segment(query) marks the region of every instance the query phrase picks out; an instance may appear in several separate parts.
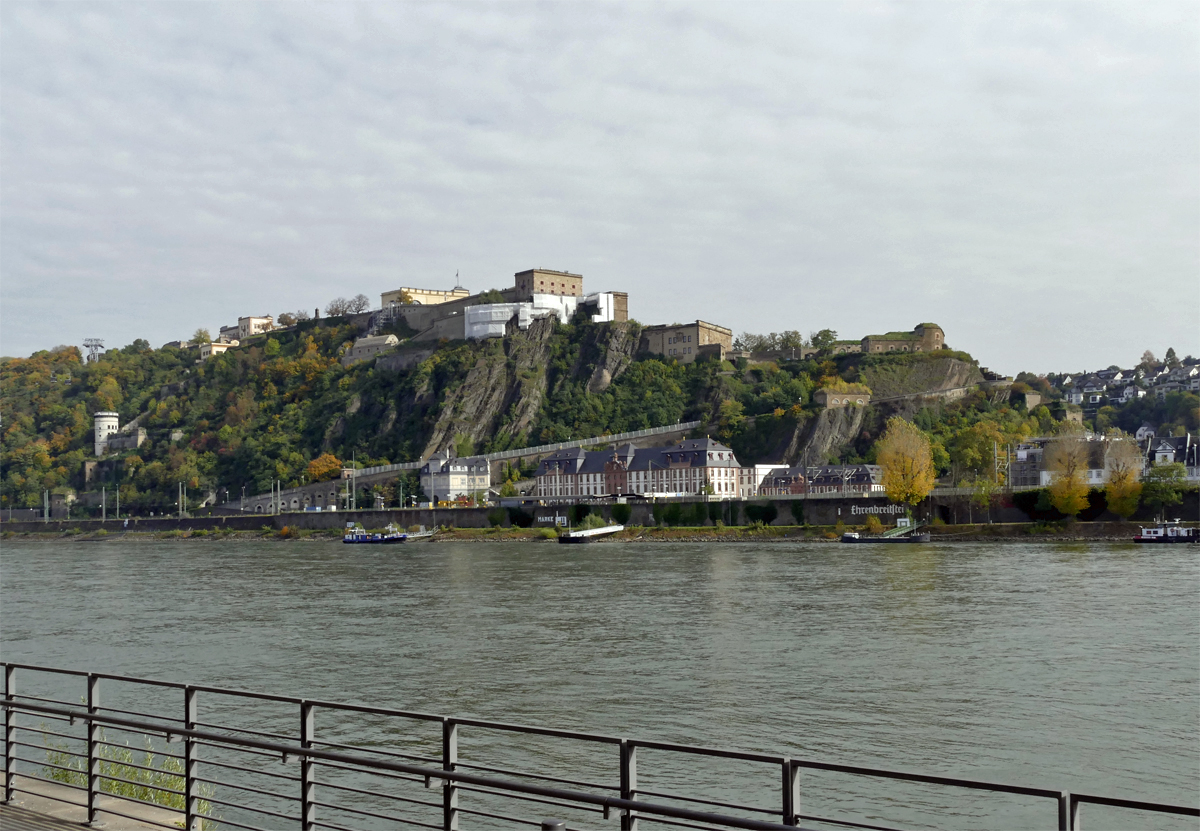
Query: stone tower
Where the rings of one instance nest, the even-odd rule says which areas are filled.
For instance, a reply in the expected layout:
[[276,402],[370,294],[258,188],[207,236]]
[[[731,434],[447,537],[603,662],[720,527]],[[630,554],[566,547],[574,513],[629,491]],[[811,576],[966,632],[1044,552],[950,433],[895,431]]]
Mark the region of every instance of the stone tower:
[[119,427],[119,413],[106,411],[94,413],[94,447],[96,456],[100,457],[106,454],[110,436],[117,432]]

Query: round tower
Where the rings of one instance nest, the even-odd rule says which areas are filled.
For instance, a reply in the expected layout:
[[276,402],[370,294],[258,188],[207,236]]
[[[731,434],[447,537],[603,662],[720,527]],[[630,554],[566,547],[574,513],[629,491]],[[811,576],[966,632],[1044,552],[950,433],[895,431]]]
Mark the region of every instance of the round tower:
[[106,454],[109,437],[117,432],[119,427],[119,414],[115,412],[98,412],[94,414],[94,439],[95,455],[99,457]]

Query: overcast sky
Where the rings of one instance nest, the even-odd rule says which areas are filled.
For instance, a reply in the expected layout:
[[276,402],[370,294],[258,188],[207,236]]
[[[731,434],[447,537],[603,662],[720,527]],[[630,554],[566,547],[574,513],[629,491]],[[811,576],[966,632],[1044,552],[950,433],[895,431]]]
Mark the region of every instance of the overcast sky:
[[471,291],[511,285],[513,273],[533,266],[581,272],[588,290],[627,290],[632,316],[647,324],[706,319],[740,331],[834,328],[845,339],[937,321],[949,342],[996,370],[1069,371],[1135,363],[1144,349],[1200,354],[1200,4],[1192,3],[559,3],[35,3],[8,0],[0,5],[0,354],[17,355],[97,336],[116,347],[144,337],[154,346],[251,315],[322,306],[333,296],[378,293],[404,285],[452,288],[456,272]]

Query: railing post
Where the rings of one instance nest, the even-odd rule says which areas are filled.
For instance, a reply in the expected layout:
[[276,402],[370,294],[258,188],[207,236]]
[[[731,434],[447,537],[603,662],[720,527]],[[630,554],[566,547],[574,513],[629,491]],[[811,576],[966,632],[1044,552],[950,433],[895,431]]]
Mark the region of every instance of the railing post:
[[[620,743],[620,794],[622,799],[629,800],[636,800],[637,786],[637,776],[636,745],[631,741],[622,739]],[[624,810],[621,817],[621,831],[637,831],[638,823],[636,813],[631,810]]]
[[782,825],[799,826],[800,813],[799,769],[788,757],[782,760]]
[[[101,726],[89,718],[87,729],[87,746],[88,764],[87,787],[88,825],[97,824],[100,810],[101,778]],[[94,674],[88,674],[87,700],[88,712],[93,715],[98,713],[100,702],[99,690],[100,678]]]
[[15,770],[16,714],[12,706],[16,694],[15,667],[8,665],[5,669],[5,693],[7,705],[5,711],[5,772],[4,799],[5,803],[11,803],[13,799],[15,783]]
[[[314,831],[316,819],[315,812],[315,763],[307,755],[300,759],[301,811],[301,831]],[[301,727],[300,732],[300,743],[302,748],[312,748],[315,727],[313,704],[303,699],[300,704]]]
[[[457,761],[458,725],[455,720],[447,718],[443,720],[442,761],[443,770],[450,771],[455,770]],[[445,780],[443,784],[443,831],[457,831],[458,811],[458,789],[452,780]]]
[[[185,831],[200,831],[201,820],[199,807],[200,797],[199,792],[198,743],[189,737],[184,740],[184,757]],[[188,685],[184,690],[184,728],[193,731],[198,720],[197,699],[197,691]]]
[[1080,831],[1079,805],[1070,792],[1062,791],[1058,798],[1058,831]]

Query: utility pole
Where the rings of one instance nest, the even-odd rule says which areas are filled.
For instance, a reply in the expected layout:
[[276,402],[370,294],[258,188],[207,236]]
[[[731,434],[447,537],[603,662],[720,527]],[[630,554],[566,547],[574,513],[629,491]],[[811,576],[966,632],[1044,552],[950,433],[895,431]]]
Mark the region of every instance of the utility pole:
[[44,490],[44,516],[43,521],[48,523],[49,517],[49,505],[48,490]]
[[102,486],[102,522],[106,521],[106,486]]
[[120,518],[119,512],[120,507],[119,500],[119,484],[116,490],[116,519],[119,520]]

